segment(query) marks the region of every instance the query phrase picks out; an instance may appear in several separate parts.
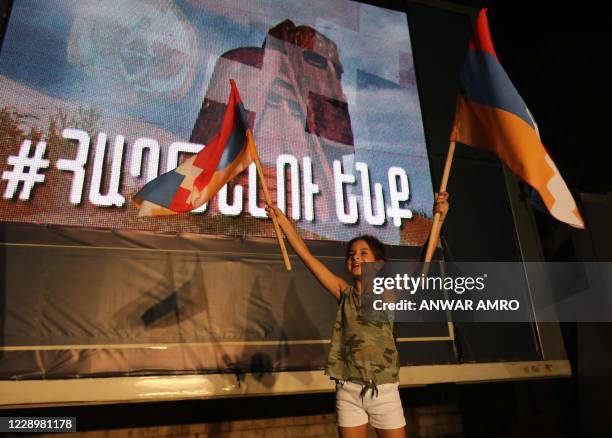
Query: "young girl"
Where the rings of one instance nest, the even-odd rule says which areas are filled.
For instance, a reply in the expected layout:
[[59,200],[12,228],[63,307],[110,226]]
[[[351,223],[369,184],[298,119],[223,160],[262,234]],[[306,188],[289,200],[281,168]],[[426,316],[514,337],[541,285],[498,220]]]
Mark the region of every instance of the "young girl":
[[[286,216],[276,206],[267,206],[268,216],[275,215],[290,244],[300,258],[317,279],[340,302],[333,330],[328,362],[324,373],[336,381],[336,404],[339,435],[344,438],[357,438],[366,437],[368,420],[376,430],[378,438],[405,438],[405,423],[399,392],[399,359],[393,336],[392,324],[366,321],[360,318],[360,297],[362,290],[361,264],[368,262],[385,262],[385,246],[376,238],[366,235],[353,238],[347,245],[346,267],[353,280],[352,285],[330,271],[326,266],[313,256]],[[434,212],[440,212],[442,221],[448,212],[447,192],[435,196]]]

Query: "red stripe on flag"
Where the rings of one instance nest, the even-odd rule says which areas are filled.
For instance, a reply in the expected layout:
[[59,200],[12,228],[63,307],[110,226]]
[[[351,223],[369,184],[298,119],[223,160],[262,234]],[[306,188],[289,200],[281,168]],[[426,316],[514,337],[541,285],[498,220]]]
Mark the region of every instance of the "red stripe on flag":
[[230,79],[230,83],[232,91],[235,94],[236,98],[236,105],[242,102],[241,99],[238,89],[234,80],[232,79]]
[[483,7],[480,11],[476,21],[476,30],[473,34],[470,40],[469,48],[470,50],[487,52],[497,58],[497,55],[495,51],[490,33],[489,26],[486,14],[487,9]]
[[219,141],[219,135],[216,135],[204,148],[204,149],[197,154],[194,160],[193,165],[202,169],[201,173],[197,176],[194,182],[194,186],[200,191],[207,185],[215,171],[223,153],[225,144]]
[[192,192],[183,187],[179,187],[176,192],[169,207],[170,210],[177,212],[188,212],[194,208],[188,200]]

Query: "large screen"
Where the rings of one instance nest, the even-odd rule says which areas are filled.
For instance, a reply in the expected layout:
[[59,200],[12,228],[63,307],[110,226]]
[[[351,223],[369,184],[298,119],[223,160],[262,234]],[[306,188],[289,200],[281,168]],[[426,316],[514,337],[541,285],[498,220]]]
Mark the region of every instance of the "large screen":
[[274,236],[270,220],[265,217],[263,194],[254,165],[222,189],[209,203],[194,213],[141,219],[131,201],[135,193],[146,183],[200,150],[217,134],[230,90],[229,79],[235,79],[248,115],[272,198],[295,222],[304,238],[343,241],[367,232],[389,244],[422,245],[431,225],[433,195],[406,13],[343,0],[290,1],[248,0],[105,0],[21,0],[14,3],[0,54],[0,220],[9,221],[109,228],[267,237]]

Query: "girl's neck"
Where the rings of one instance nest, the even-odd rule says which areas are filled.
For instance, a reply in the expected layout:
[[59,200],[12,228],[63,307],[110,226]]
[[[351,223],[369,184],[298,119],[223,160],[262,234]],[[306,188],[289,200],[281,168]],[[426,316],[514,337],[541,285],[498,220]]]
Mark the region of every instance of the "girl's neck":
[[360,295],[362,291],[362,284],[360,279],[355,279],[354,282],[353,286],[356,293]]

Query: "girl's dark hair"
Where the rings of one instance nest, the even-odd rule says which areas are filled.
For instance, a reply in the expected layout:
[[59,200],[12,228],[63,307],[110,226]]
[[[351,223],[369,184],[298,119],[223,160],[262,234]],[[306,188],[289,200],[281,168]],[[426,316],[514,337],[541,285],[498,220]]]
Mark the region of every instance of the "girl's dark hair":
[[368,235],[362,235],[354,238],[347,243],[345,260],[348,260],[351,247],[356,241],[362,240],[367,243],[376,259],[384,261],[386,260],[385,247],[383,243],[375,237]]

